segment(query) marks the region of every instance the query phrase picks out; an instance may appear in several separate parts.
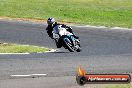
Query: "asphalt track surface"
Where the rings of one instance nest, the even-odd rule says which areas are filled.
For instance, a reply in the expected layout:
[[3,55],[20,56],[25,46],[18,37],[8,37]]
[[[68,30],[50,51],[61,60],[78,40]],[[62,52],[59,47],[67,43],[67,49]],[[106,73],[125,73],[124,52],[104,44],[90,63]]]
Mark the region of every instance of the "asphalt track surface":
[[[81,86],[77,85],[75,78],[77,67],[81,65],[88,73],[130,73],[131,75],[132,69],[132,30],[128,30],[101,28],[80,27],[72,26],[74,32],[80,37],[82,49],[82,52],[74,52],[72,53],[67,50],[63,49],[63,48],[58,50],[57,52],[47,53],[32,53],[28,55],[0,55],[0,88],[90,88],[90,86],[94,86],[95,85],[90,85]],[[45,29],[47,25],[44,23],[38,23],[22,21],[4,20],[0,20],[0,42],[12,43],[25,44],[41,46],[43,46],[56,49],[56,47],[53,40],[52,40],[48,37]],[[29,74],[46,74],[46,76],[41,76],[13,77],[10,75],[26,75]],[[94,87],[95,88],[98,86]]]

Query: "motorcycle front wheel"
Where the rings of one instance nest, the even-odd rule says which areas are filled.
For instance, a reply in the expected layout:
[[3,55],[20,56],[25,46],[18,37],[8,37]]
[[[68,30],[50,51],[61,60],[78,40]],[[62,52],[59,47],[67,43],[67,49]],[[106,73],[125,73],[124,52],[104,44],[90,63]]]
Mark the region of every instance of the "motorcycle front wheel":
[[74,50],[72,42],[71,43],[70,39],[67,38],[63,38],[64,46],[68,48],[67,49],[71,52],[72,52],[76,51]]

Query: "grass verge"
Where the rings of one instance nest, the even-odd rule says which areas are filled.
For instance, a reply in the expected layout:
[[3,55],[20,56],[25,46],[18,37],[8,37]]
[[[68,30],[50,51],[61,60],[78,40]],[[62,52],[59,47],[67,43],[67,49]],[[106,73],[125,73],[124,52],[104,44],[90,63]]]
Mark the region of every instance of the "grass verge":
[[58,19],[60,21],[77,23],[78,24],[100,25],[108,26],[112,27],[111,26],[125,27],[132,28],[132,0],[54,0],[56,1],[52,0],[0,0],[0,16],[3,16],[15,18],[25,18],[42,19],[46,19],[51,16]]
[[49,50],[46,48],[39,47],[31,46],[24,45],[14,44],[0,44],[0,53],[26,53],[39,52],[44,52]]
[[105,88],[132,88],[132,84],[117,84],[113,85],[113,84],[108,86],[102,87]]

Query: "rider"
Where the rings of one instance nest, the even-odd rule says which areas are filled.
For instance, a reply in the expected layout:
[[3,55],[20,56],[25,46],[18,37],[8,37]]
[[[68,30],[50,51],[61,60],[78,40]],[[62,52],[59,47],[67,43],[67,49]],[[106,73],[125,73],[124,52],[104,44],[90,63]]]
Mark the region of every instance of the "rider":
[[[53,35],[52,32],[54,27],[58,25],[62,25],[62,27],[66,28],[66,30],[73,34],[73,36],[77,39],[79,39],[79,37],[74,34],[71,27],[70,27],[66,25],[57,23],[54,18],[50,17],[49,19],[48,17],[47,23],[48,25],[46,29],[49,36],[50,37],[53,39]],[[62,46],[57,46],[57,48],[60,48]]]
[[57,25],[63,25],[61,26],[68,29],[66,30],[73,34],[74,37],[78,39],[79,37],[74,34],[71,27],[67,26],[63,24],[58,24],[60,23],[55,22],[55,19],[51,17],[50,18],[49,17],[47,21],[48,27],[46,29],[49,36],[49,37],[53,38],[53,33],[52,35],[53,28]]

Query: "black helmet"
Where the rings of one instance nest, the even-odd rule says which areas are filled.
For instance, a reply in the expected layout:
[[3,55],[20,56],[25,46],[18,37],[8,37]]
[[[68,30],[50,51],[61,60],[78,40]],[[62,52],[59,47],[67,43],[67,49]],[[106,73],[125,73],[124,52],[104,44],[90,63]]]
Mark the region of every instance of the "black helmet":
[[49,19],[48,17],[47,24],[49,25],[53,25],[51,24],[55,23],[55,19],[51,17]]

